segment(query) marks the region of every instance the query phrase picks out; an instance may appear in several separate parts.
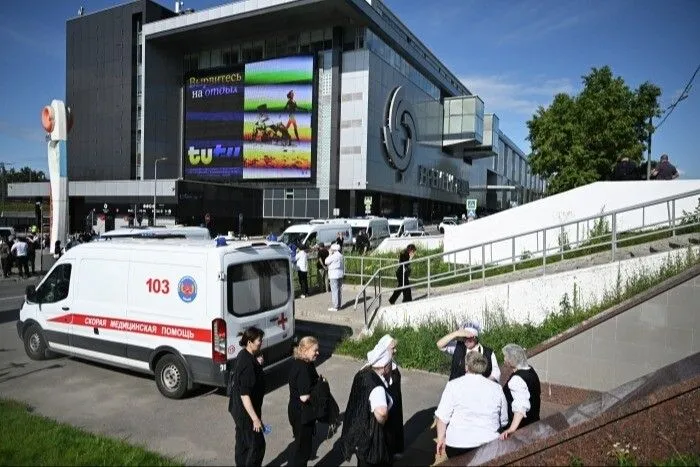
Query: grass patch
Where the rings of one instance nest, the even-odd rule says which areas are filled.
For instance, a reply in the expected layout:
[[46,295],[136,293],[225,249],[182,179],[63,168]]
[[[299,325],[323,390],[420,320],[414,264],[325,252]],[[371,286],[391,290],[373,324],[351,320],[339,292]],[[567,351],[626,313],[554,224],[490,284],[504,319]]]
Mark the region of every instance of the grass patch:
[[[604,294],[599,302],[584,307],[580,305],[579,292],[575,285],[571,295],[567,293],[561,297],[559,311],[550,313],[539,325],[515,323],[508,320],[502,310],[487,311],[483,332],[479,341],[492,348],[500,355],[500,351],[507,343],[517,343],[525,348],[531,348],[612,307],[674,276],[695,265],[700,264],[700,254],[694,252],[693,248],[688,248],[685,254],[669,255],[661,266],[655,271],[640,270],[623,281],[619,272],[616,284]],[[388,332],[399,341],[397,358],[402,366],[446,374],[449,369],[449,358],[436,347],[436,343],[439,338],[457,328],[459,323],[435,318],[431,321],[417,327],[405,326],[389,329],[378,326],[375,334],[380,335]],[[363,359],[376,342],[377,338],[372,336],[360,339],[347,338],[341,342],[336,351],[341,354]]]
[[673,466],[682,467],[700,467],[700,455],[692,453],[694,454],[676,454],[672,456],[657,462],[654,462],[653,465],[659,467],[669,467]]
[[92,434],[59,422],[34,414],[28,406],[19,402],[0,398],[0,465],[135,465],[174,466],[182,464],[149,451],[142,447],[131,445],[126,442]]

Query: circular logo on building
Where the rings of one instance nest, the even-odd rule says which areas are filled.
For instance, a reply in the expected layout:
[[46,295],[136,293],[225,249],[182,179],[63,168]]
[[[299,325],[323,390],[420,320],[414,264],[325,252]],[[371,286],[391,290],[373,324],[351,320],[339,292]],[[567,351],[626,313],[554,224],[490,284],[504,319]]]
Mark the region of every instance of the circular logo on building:
[[183,302],[188,303],[192,302],[196,298],[197,292],[197,286],[196,281],[191,276],[185,276],[181,278],[178,284],[178,294],[180,298]]
[[417,141],[417,133],[411,105],[406,97],[402,87],[398,85],[390,94],[386,107],[385,124],[382,130],[386,156],[389,165],[400,172],[404,172],[408,167],[411,161],[414,143]]

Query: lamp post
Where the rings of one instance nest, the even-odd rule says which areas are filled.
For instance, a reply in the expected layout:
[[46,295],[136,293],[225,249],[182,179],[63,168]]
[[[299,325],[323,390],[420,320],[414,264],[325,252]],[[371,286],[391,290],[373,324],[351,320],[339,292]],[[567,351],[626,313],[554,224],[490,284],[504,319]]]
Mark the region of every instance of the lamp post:
[[156,214],[157,192],[157,166],[158,162],[162,161],[167,160],[167,157],[161,157],[154,160],[154,183],[153,206],[153,227],[157,226],[156,225]]

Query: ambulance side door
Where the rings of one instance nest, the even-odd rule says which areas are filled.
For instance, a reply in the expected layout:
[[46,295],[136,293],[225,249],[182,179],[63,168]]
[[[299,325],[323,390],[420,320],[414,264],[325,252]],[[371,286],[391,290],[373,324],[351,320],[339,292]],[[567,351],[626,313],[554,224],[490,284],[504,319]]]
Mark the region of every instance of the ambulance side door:
[[72,278],[75,263],[67,261],[54,267],[50,274],[44,279],[36,290],[31,302],[37,309],[37,319],[44,330],[44,335],[50,348],[69,353],[71,349],[69,339],[72,328],[73,313],[71,309],[72,301],[72,294],[75,287],[75,282]]

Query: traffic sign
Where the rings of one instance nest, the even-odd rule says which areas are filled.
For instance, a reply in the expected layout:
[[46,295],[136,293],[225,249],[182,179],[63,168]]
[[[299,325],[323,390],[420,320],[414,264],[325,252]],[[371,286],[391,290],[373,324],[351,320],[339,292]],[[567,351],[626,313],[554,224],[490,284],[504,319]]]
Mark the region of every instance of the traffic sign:
[[477,199],[466,199],[466,210],[469,211],[476,211],[477,207]]
[[469,212],[468,210],[467,217],[475,218],[476,216],[475,211],[471,210]]

